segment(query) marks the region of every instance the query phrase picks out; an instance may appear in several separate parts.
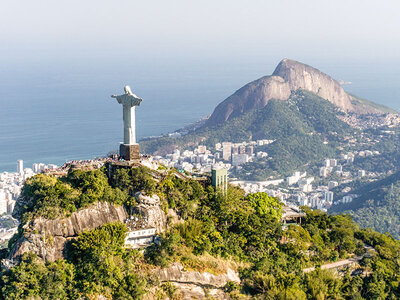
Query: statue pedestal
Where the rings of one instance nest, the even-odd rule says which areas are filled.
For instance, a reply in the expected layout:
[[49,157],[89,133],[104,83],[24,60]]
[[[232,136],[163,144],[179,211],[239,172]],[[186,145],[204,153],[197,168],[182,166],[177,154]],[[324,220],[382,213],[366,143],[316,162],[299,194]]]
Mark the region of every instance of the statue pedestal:
[[130,145],[126,144],[120,144],[120,155],[124,160],[129,161],[136,160],[140,160],[140,153],[139,144]]

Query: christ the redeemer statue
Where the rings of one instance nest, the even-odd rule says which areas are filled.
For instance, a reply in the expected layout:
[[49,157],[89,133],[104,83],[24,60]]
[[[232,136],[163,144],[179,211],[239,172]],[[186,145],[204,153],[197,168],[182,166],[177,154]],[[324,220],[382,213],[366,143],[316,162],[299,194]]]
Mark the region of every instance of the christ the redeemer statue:
[[136,145],[135,119],[135,107],[140,105],[142,99],[137,96],[133,94],[129,86],[124,86],[125,94],[121,95],[112,95],[111,98],[116,98],[119,104],[122,104],[123,108],[123,112],[124,134],[124,145]]

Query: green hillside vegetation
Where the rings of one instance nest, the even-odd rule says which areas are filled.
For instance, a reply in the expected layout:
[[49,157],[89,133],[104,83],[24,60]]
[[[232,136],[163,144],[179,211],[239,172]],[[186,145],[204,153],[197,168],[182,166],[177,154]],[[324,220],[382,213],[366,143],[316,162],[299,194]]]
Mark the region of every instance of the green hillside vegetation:
[[121,204],[128,200],[128,194],[122,191],[118,188],[113,188],[109,185],[107,177],[102,171],[98,170],[88,171],[74,170],[69,172],[67,176],[59,178],[43,174],[39,174],[26,180],[26,182],[22,190],[22,196],[26,200],[23,212],[18,214],[23,224],[34,218],[40,216],[50,219],[54,219],[62,216],[66,216],[80,208],[86,207],[91,204],[98,201],[106,201],[112,203]]
[[362,106],[371,107],[376,109],[384,113],[398,113],[397,111],[384,105],[380,104],[361,98],[350,93],[347,93],[353,97],[352,102],[353,105],[358,106]]
[[[270,100],[264,108],[246,113],[220,125],[200,128],[194,132],[179,138],[165,137],[140,142],[145,152],[170,152],[176,147],[180,148],[194,146],[200,143],[212,147],[217,143],[226,141],[237,142],[268,138],[278,140],[274,143],[265,146],[264,150],[273,156],[273,160],[263,159],[245,165],[240,175],[245,178],[254,179],[263,179],[276,173],[286,174],[291,172],[295,169],[319,162],[325,157],[334,155],[337,151],[338,135],[349,134],[355,130],[335,116],[341,113],[333,104],[309,92],[300,90],[292,93],[288,101]],[[328,145],[323,144],[324,140],[330,140]]]
[[370,227],[380,232],[390,232],[395,238],[400,239],[400,172],[398,172],[382,179],[371,183],[367,183],[352,191],[351,193],[360,195],[350,203],[338,205],[333,207],[332,212],[342,212],[351,215],[360,226],[365,228]]
[[[181,262],[187,270],[207,271],[216,274],[222,274],[228,265],[239,270],[242,284],[228,283],[224,290],[233,298],[252,297],[260,299],[395,299],[400,297],[400,244],[389,235],[361,229],[347,215],[330,216],[322,212],[305,209],[306,217],[301,226],[291,225],[283,231],[280,221],[282,203],[262,192],[245,196],[243,189],[229,186],[227,195],[223,196],[210,186],[204,187],[194,180],[182,180],[170,173],[158,181],[150,179],[147,168],[135,170],[122,169],[108,181],[105,189],[118,190],[130,199],[125,205],[134,205],[131,195],[139,189],[144,189],[161,197],[164,209],[171,208],[177,212],[183,222],[173,225],[160,237],[160,242],[148,248],[144,253],[123,248],[126,226],[119,223],[109,223],[99,228],[81,233],[68,247],[66,259],[45,263],[32,253],[26,253],[18,265],[8,270],[2,269],[0,279],[0,295],[2,299],[92,299],[99,295],[114,299],[138,299],[152,289],[158,299],[179,299],[179,291],[168,283],[159,283],[153,272],[154,268],[167,266],[174,262]],[[56,179],[61,181],[68,180],[69,193],[54,193],[54,187],[58,184],[34,185],[36,179],[54,181],[52,176],[42,175],[31,180],[29,191],[30,195],[36,195],[36,203],[40,203],[41,210],[28,206],[26,212],[35,216],[43,212],[47,213],[46,206],[52,206],[61,211],[73,211],[71,194],[73,199],[92,199],[93,191],[82,187],[94,184],[101,177],[101,170],[86,175],[80,174],[78,178],[94,177],[84,182],[71,180],[75,177]],[[370,257],[365,256],[361,262],[362,267],[370,276],[352,275],[347,270],[341,275],[317,267],[322,264],[357,255],[364,255],[364,242],[374,247],[377,251]],[[315,271],[304,274],[302,268],[317,266]],[[106,201],[103,193],[97,193],[95,201]],[[75,201],[73,206],[78,209],[80,200]],[[57,194],[57,201],[47,196]]]

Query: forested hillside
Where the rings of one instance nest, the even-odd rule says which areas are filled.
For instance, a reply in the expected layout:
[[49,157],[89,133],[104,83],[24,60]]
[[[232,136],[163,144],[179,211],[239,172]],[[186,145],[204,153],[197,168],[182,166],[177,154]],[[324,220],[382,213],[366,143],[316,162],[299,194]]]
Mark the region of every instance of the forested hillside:
[[359,196],[350,203],[333,206],[331,212],[342,212],[351,215],[358,224],[363,227],[370,227],[380,232],[390,232],[395,238],[400,239],[400,173],[398,172],[380,180],[371,183],[365,184],[351,192]]
[[[125,196],[119,204],[134,207],[136,202],[133,194],[137,191],[159,195],[164,211],[173,210],[180,222],[170,223],[167,231],[160,235],[160,241],[142,252],[124,247],[124,238],[127,228],[123,223],[110,223],[98,228],[80,233],[65,250],[65,259],[45,263],[37,256],[29,252],[25,253],[18,264],[10,269],[2,268],[0,277],[1,299],[23,299],[27,298],[58,299],[94,298],[101,296],[107,299],[137,299],[149,294],[158,299],[180,299],[180,289],[167,282],[160,283],[155,271],[178,262],[188,271],[193,270],[218,274],[225,272],[228,265],[239,272],[240,283],[228,282],[222,291],[233,299],[256,297],[263,299],[393,299],[400,297],[400,243],[388,235],[360,229],[347,215],[330,216],[323,212],[306,210],[306,216],[301,225],[282,226],[280,221],[282,205],[279,200],[262,193],[245,195],[242,189],[229,187],[226,197],[208,185],[203,186],[193,179],[184,180],[175,176],[173,170],[156,180],[147,168],[121,169],[105,181],[104,171],[70,172],[69,176],[58,179],[44,175],[34,176],[23,190],[35,199],[35,203],[20,210],[24,222],[40,217],[55,218],[95,201],[114,201],[115,192]],[[328,270],[320,270],[319,265],[355,256],[361,256],[359,272],[345,271],[339,274]],[[366,244],[372,246],[375,250],[366,255]],[[316,267],[315,271],[304,273],[303,268]],[[24,234],[23,222],[19,235]]]

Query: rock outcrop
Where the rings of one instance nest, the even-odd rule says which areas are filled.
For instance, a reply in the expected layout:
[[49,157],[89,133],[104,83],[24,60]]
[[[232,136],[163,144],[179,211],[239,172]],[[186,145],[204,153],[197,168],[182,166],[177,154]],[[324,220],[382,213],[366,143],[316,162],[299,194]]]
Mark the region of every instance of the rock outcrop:
[[287,59],[283,59],[278,65],[272,75],[263,77],[248,84],[237,91],[218,105],[206,123],[206,125],[214,125],[225,121],[235,117],[249,110],[263,108],[270,99],[287,100],[290,96],[292,91],[300,89],[309,91],[331,102],[340,108],[346,111],[352,111],[353,107],[350,96],[347,94],[339,83],[328,75],[312,67],[296,61]]
[[229,119],[237,116],[251,109],[258,109],[264,107],[270,99],[287,100],[291,94],[290,85],[282,78],[278,76],[266,76],[247,84],[232,95],[222,102],[215,108],[214,112],[210,117],[206,124],[212,124],[221,123]]
[[36,218],[31,222],[24,225],[24,231],[23,235],[16,243],[10,254],[10,259],[18,259],[24,253],[30,251],[47,261],[52,261],[63,258],[66,243],[77,236],[82,231],[96,228],[110,222],[124,222],[128,216],[128,214],[123,206],[116,206],[107,202],[97,202],[89,207],[73,212],[69,218],[59,218],[52,220],[41,218]]
[[179,290],[182,299],[204,299],[207,295],[212,297],[214,299],[230,299],[230,297],[225,293],[223,289],[228,282],[235,282],[239,284],[240,282],[239,274],[230,268],[227,268],[227,272],[224,274],[216,275],[206,272],[201,273],[197,271],[185,271],[183,266],[179,263],[175,263],[167,268],[158,270],[155,274],[161,283],[165,282],[169,282],[175,285]]
[[135,197],[139,203],[134,209],[133,213],[143,216],[146,221],[145,227],[152,227],[156,228],[156,232],[159,233],[163,232],[166,229],[167,219],[165,212],[161,208],[160,198],[156,195],[148,196],[138,191],[135,196]]
[[[98,202],[88,207],[72,213],[70,217],[51,220],[40,217],[24,225],[23,232],[23,236],[19,238],[11,252],[10,259],[14,260],[19,258],[25,252],[33,252],[46,261],[51,261],[64,258],[66,243],[77,237],[79,233],[85,230],[89,230],[100,227],[109,222],[126,222],[129,215],[124,206],[117,206],[107,202]],[[160,198],[156,195],[148,196],[139,192],[135,196],[139,204],[133,208],[132,213],[141,215],[143,219],[142,225],[146,227],[155,227],[158,234],[166,230],[167,218],[161,207]]]
[[240,283],[240,279],[238,273],[228,267],[226,274],[216,275],[207,272],[201,273],[197,271],[185,271],[183,266],[179,263],[175,263],[170,266],[166,268],[162,269],[157,272],[157,276],[161,282],[171,282],[193,284],[200,285],[206,287],[221,288],[225,286],[229,281]]
[[344,110],[352,110],[353,107],[349,96],[338,82],[328,75],[310,66],[288,59],[283,59],[278,65],[273,73],[273,75],[282,77],[285,81],[289,83],[291,91],[301,89],[309,91],[331,102]]

